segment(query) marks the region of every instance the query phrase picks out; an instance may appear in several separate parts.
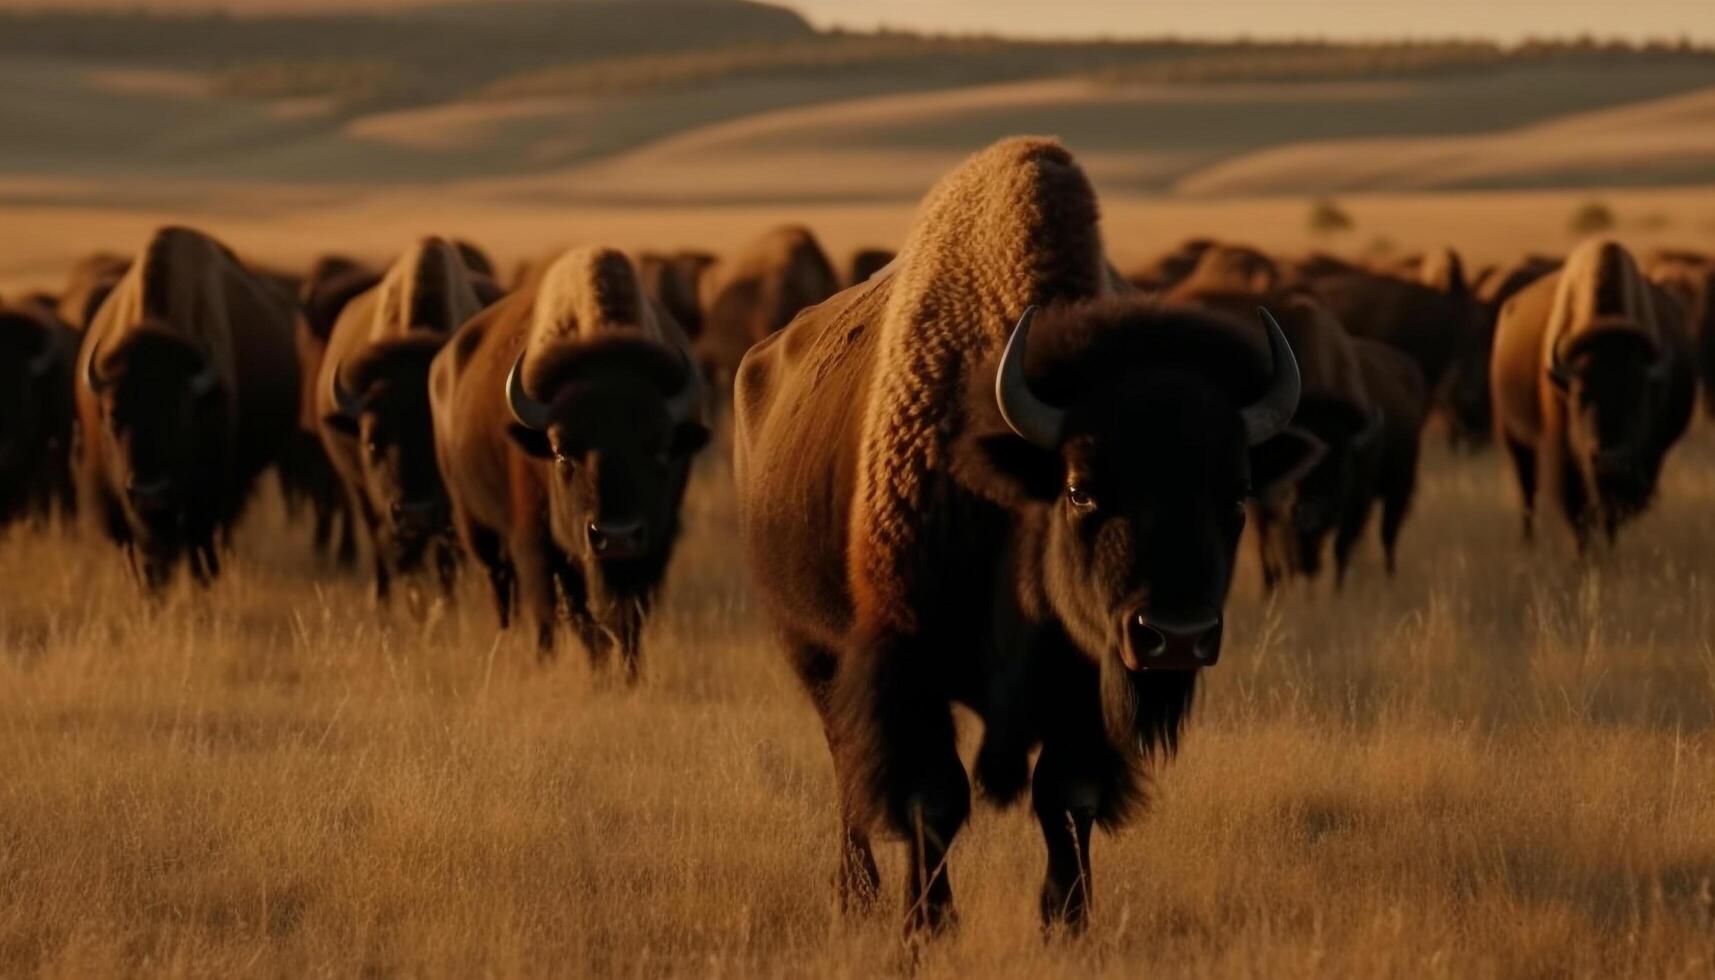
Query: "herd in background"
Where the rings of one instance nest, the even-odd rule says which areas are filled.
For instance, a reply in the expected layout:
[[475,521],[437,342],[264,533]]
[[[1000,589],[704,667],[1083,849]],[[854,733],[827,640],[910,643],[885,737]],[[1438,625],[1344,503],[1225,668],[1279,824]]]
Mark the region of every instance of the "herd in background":
[[839,788],[841,903],[866,906],[879,886],[868,830],[883,821],[909,841],[908,926],[932,931],[952,914],[945,854],[970,805],[945,702],[963,701],[986,720],[975,775],[991,798],[1009,802],[1029,786],[1050,852],[1042,917],[1079,926],[1087,913],[1090,827],[1119,824],[1140,802],[1143,763],[1175,748],[1198,670],[1217,662],[1234,553],[1249,517],[1267,586],[1320,575],[1329,547],[1338,584],[1377,506],[1387,571],[1393,572],[1430,418],[1464,451],[1498,442],[1519,486],[1528,538],[1539,498],[1554,501],[1581,552],[1650,504],[1664,456],[1689,427],[1699,382],[1715,416],[1715,257],[1675,251],[1639,258],[1607,239],[1470,273],[1451,249],[1380,265],[1273,255],[1239,244],[1197,239],[1122,277],[1100,243],[1094,194],[1072,157],[1052,141],[1010,140],[975,156],[932,193],[900,253],[865,248],[840,275],[808,229],[779,227],[732,254],[637,254],[588,246],[520,265],[506,283],[470,243],[425,236],[384,268],[330,254],[299,275],[247,264],[214,238],[182,226],[159,229],[136,256],[93,255],[71,268],[63,290],[0,303],[0,524],[67,514],[120,546],[145,589],[160,590],[181,567],[205,585],[219,575],[223,551],[262,474],[277,470],[289,513],[310,516],[317,550],[344,567],[366,552],[378,601],[413,577],[450,592],[461,568],[485,575],[502,629],[523,618],[545,657],[568,630],[596,664],[638,676],[642,630],[675,544],[692,461],[730,414],[743,548],[763,602],[826,726]]
[[[727,404],[744,354],[809,308],[886,270],[894,252],[860,248],[840,275],[808,228],[785,225],[732,254],[581,251],[520,264],[504,286],[484,252],[467,242],[424,237],[384,269],[330,254],[298,276],[246,264],[213,238],[185,228],[162,228],[135,258],[100,252],[73,265],[59,294],[34,293],[0,305],[0,369],[11,375],[0,404],[0,521],[76,512],[122,546],[144,584],[161,586],[181,558],[201,582],[218,574],[221,539],[242,512],[259,474],[275,466],[291,513],[310,513],[316,548],[351,566],[367,540],[376,596],[387,600],[395,578],[428,570],[449,591],[462,553],[487,572],[502,625],[520,603],[551,650],[557,593],[566,596],[570,626],[599,660],[614,646],[635,670],[639,629],[675,537],[686,466]],[[1378,504],[1382,550],[1390,573],[1414,491],[1421,432],[1438,415],[1453,447],[1477,451],[1498,435],[1520,486],[1528,537],[1540,494],[1553,493],[1582,551],[1595,528],[1608,534],[1648,503],[1663,456],[1688,425],[1698,375],[1715,416],[1715,256],[1663,250],[1642,266],[1616,242],[1587,242],[1566,259],[1532,254],[1470,274],[1452,249],[1371,265],[1320,254],[1295,259],[1212,239],[1192,239],[1123,278],[1157,300],[1243,318],[1260,305],[1275,312],[1303,371],[1303,397],[1291,429],[1314,447],[1313,463],[1258,491],[1251,507],[1265,584],[1319,575],[1330,548],[1337,583]]]

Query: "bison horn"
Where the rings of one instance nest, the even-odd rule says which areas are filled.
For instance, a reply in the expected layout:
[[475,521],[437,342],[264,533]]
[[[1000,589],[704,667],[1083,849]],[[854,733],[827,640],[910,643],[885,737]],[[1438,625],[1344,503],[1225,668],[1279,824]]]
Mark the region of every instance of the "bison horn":
[[93,393],[98,393],[109,387],[110,383],[100,377],[97,368],[100,356],[100,340],[96,340],[93,345],[89,356],[85,364],[83,381],[88,389]]
[[1259,307],[1259,313],[1266,327],[1272,364],[1270,383],[1263,396],[1240,412],[1249,444],[1254,447],[1268,440],[1283,430],[1296,412],[1301,392],[1301,378],[1294,354],[1278,322],[1266,308]]
[[526,428],[537,431],[545,430],[551,422],[550,407],[533,399],[525,392],[521,375],[525,353],[521,350],[506,378],[505,391],[508,408],[516,421]]
[[1030,328],[1037,311],[1035,306],[1026,309],[1015,326],[1004,350],[995,383],[995,394],[1000,413],[1007,424],[1018,436],[1043,449],[1058,450],[1066,417],[1065,410],[1044,402],[1030,389],[1024,368],[1024,359]]
[[334,404],[339,413],[347,418],[356,419],[363,411],[363,401],[357,394],[346,388],[341,379],[343,363],[335,366],[330,379],[330,389]]

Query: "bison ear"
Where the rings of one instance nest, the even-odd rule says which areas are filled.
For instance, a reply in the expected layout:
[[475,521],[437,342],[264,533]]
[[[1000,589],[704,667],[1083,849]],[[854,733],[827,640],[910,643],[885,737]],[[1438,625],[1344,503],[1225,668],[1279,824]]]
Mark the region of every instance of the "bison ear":
[[541,459],[548,459],[554,457],[554,452],[546,433],[514,422],[507,427],[508,435],[517,446],[528,455]]
[[980,450],[998,475],[1013,484],[1018,493],[1033,501],[1046,502],[1056,500],[1063,490],[1065,468],[1059,454],[1039,448],[1014,434],[981,436],[977,441]]
[[332,431],[348,437],[357,437],[359,429],[358,421],[351,416],[342,412],[331,412],[323,416],[322,422],[325,427]]
[[1289,427],[1250,451],[1252,487],[1257,494],[1276,486],[1293,484],[1299,481],[1325,457],[1328,451],[1327,444],[1307,430],[1295,427]]
[[707,427],[697,422],[683,422],[674,427],[669,448],[670,455],[686,457],[693,456],[702,450],[710,441],[711,433]]

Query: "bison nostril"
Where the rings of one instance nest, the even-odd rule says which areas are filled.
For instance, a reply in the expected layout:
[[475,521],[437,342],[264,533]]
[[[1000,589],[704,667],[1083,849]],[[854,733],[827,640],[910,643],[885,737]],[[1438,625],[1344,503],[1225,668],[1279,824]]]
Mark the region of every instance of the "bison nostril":
[[1136,652],[1146,657],[1156,658],[1164,654],[1167,648],[1167,637],[1163,632],[1148,623],[1145,615],[1140,613],[1133,617],[1131,628],[1133,647]]
[[604,552],[608,549],[610,542],[608,535],[597,525],[593,523],[587,527],[587,539],[592,550],[598,553]]

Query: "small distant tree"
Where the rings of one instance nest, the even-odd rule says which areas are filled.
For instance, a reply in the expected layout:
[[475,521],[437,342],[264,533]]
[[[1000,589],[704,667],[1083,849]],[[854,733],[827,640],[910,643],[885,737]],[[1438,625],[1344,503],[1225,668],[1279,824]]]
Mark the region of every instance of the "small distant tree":
[[1576,235],[1593,235],[1612,230],[1616,224],[1615,213],[1602,201],[1588,201],[1575,210],[1569,224],[1570,231]]
[[1354,225],[1352,218],[1335,200],[1324,198],[1313,203],[1308,219],[1309,228],[1314,233],[1320,235],[1333,235],[1351,230]]

